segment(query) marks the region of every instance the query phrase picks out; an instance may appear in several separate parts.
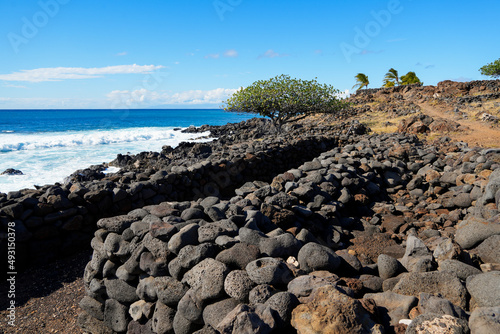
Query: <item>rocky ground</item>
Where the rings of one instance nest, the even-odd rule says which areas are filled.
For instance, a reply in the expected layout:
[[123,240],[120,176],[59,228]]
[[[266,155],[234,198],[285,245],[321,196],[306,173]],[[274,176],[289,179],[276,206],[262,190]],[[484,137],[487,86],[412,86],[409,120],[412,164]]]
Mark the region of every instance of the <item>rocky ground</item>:
[[[80,305],[84,310],[79,321],[88,332],[119,332],[140,333],[152,330],[159,333],[262,333],[274,331],[308,333],[418,332],[417,328],[428,330],[440,326],[456,333],[478,332],[479,328],[494,332],[499,327],[498,310],[500,296],[499,249],[500,152],[450,148],[447,154],[421,142],[415,136],[386,134],[354,137],[351,144],[325,152],[315,159],[277,176],[270,182],[248,182],[235,191],[236,196],[226,200],[210,197],[191,202],[170,202],[135,210],[124,216],[102,219],[93,242],[94,258],[87,266],[84,278],[88,293]],[[404,323],[413,320],[407,329]]]
[[51,333],[82,333],[81,329],[77,324],[77,316],[81,311],[78,304],[85,294],[84,284],[82,279],[85,265],[89,259],[91,254],[88,250],[57,261],[48,266],[35,266],[16,276],[16,312],[15,327],[7,326],[7,317],[10,312],[7,310],[8,304],[6,284],[0,285],[0,293],[3,297],[0,301],[0,333],[24,333],[28,334]]
[[[368,90],[351,98],[357,111],[356,116],[362,122],[376,132],[389,132],[403,131],[418,134],[430,142],[445,135],[457,142],[461,141],[465,142],[471,147],[477,146],[486,147],[499,147],[500,130],[499,126],[500,112],[500,103],[499,80],[494,81],[475,81],[466,83],[447,81],[440,82],[437,86],[402,86],[382,89]],[[425,120],[415,120],[414,116],[421,117],[426,116]],[[404,121],[403,128],[399,127],[401,121]],[[414,119],[413,123],[408,121]]]
[[[283,137],[268,136],[265,122],[260,120],[222,127],[204,127],[191,132],[210,130],[221,139],[213,144],[187,144],[175,150],[166,146],[162,152],[118,157],[113,163],[125,169],[114,179],[131,182],[126,178],[149,179],[160,169],[186,167],[204,160],[248,154],[260,143],[268,144],[309,135],[321,135],[336,130],[339,145],[276,175],[271,179],[244,183],[228,197],[204,197],[194,201],[176,201],[146,206],[115,218],[101,219],[93,242],[93,258],[86,266],[83,279],[48,290],[43,297],[33,298],[19,307],[25,333],[40,327],[48,333],[75,325],[74,304],[79,301],[82,309],[78,322],[85,331],[96,333],[128,332],[133,333],[238,333],[249,332],[320,333],[425,333],[495,333],[500,331],[500,215],[500,151],[488,148],[500,146],[498,81],[469,83],[441,83],[436,87],[398,87],[359,94],[352,98],[353,108],[342,115],[313,117],[286,128]],[[98,166],[71,176],[81,183],[101,178]],[[58,313],[73,315],[59,321],[53,306],[62,295]],[[55,280],[49,271],[39,271],[43,282]],[[80,273],[85,261],[75,261],[69,267]],[[32,314],[31,323],[46,325],[33,327],[25,315],[38,308],[42,310]]]

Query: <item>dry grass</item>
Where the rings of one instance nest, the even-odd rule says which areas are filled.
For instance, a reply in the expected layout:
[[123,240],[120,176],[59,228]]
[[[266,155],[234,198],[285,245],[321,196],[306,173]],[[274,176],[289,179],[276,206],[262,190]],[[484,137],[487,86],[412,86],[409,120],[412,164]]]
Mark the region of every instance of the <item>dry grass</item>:
[[496,99],[480,103],[476,102],[468,105],[466,111],[469,116],[469,118],[479,120],[480,114],[487,113],[495,116],[500,117],[500,99]]
[[[431,142],[445,135],[456,141],[462,141],[467,143],[471,147],[477,146],[487,148],[496,147],[500,147],[500,124],[494,124],[482,121],[480,118],[483,113],[487,113],[495,116],[500,117],[500,99],[480,103],[477,102],[469,104],[464,108],[460,109],[460,113],[455,113],[453,108],[446,104],[437,100],[430,100],[429,102],[417,104],[421,107],[421,112],[435,118],[441,118],[455,121],[469,128],[470,130],[458,132],[440,133],[433,133],[422,135],[421,138]],[[359,114],[353,117],[372,130],[372,133],[390,133],[397,132],[397,126],[401,120],[414,116],[400,116],[396,117],[391,113],[380,111],[375,112],[372,111]],[[324,115],[312,115],[305,120],[321,125],[334,126],[350,120],[336,121]],[[372,107],[380,104],[383,102],[377,101],[366,104]]]
[[371,129],[375,133],[390,133],[397,132],[397,126],[401,120],[407,118],[407,116],[391,117],[388,113],[379,111],[380,112],[375,112],[365,113],[361,119],[360,117],[360,122]]

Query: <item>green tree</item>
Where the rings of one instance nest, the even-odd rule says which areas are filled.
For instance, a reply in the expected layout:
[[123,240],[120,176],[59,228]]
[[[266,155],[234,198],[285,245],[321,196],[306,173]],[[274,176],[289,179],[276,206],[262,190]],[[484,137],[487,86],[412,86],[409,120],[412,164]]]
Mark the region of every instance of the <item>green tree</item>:
[[390,81],[384,80],[384,85],[382,86],[387,88],[390,87],[394,87],[395,85],[396,84],[392,81]]
[[483,66],[480,69],[481,74],[486,76],[490,76],[495,78],[500,77],[500,58],[493,62]]
[[314,113],[333,113],[343,109],[348,105],[345,101],[338,97],[340,92],[329,85],[324,84],[320,84],[315,80],[309,80],[294,79],[287,75],[281,75],[270,79],[257,81],[251,85],[236,92],[225,102],[224,110],[234,112],[255,113],[270,118],[278,132],[281,132],[282,125],[286,123],[299,120]]
[[422,84],[422,83],[418,77],[416,76],[415,72],[410,71],[405,75],[401,76],[401,83],[402,85],[415,84],[419,83]]
[[[400,85],[400,79],[398,73],[398,71],[393,68],[391,68],[386,74],[384,78],[384,86],[387,87],[391,87],[396,85]],[[392,85],[390,84],[391,82],[392,84]]]
[[369,82],[368,76],[362,73],[358,73],[355,77],[356,81],[356,83],[353,87],[353,89],[358,86],[357,90],[361,89],[364,87],[368,88]]

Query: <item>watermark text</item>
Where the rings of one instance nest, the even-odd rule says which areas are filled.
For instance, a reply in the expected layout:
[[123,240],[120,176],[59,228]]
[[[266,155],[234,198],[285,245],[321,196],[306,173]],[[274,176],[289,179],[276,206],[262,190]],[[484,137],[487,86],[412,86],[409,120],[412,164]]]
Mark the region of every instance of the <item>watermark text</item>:
[[213,6],[218,16],[221,21],[224,21],[225,15],[227,12],[231,12],[244,1],[242,0],[216,0],[213,2]]
[[352,60],[352,56],[356,54],[361,54],[365,48],[369,46],[373,38],[377,37],[381,33],[382,29],[388,26],[391,22],[393,17],[403,11],[403,7],[401,4],[400,0],[390,0],[387,4],[387,8],[377,11],[373,10],[369,13],[373,19],[366,23],[362,29],[358,26],[354,27],[355,35],[353,39],[353,43],[342,42],[340,45],[341,51],[349,64]]
[[16,274],[17,276],[16,267],[16,241],[15,222],[9,222],[7,228],[7,261],[8,267],[7,276],[8,288],[7,297],[9,301],[7,318],[7,322],[9,326],[15,326],[16,316],[16,306],[15,302],[16,292]]
[[21,45],[27,44],[38,35],[39,31],[49,23],[50,19],[55,17],[59,12],[61,5],[67,4],[71,0],[41,0],[37,2],[40,10],[34,13],[31,18],[23,17],[21,19],[22,25],[19,33],[13,32],[8,32],[7,37],[15,54],[19,53]]

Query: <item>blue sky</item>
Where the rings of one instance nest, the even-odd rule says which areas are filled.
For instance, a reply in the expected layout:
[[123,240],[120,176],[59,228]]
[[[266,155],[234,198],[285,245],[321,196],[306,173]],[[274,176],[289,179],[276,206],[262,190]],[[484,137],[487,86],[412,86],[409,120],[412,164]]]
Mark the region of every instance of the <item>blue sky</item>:
[[343,91],[355,85],[354,77],[359,71],[369,75],[370,87],[379,87],[387,70],[393,66],[401,74],[414,70],[425,84],[434,85],[445,79],[466,81],[484,79],[478,71],[480,67],[500,57],[500,25],[498,21],[500,2],[480,0],[476,2],[415,0],[353,1],[336,1],[186,0],[180,1],[158,0],[133,1],[123,0],[42,0],[38,1],[0,0],[0,109],[21,108],[143,108],[156,106],[179,107],[218,107],[225,98],[240,87],[281,74],[304,79],[316,79]]

